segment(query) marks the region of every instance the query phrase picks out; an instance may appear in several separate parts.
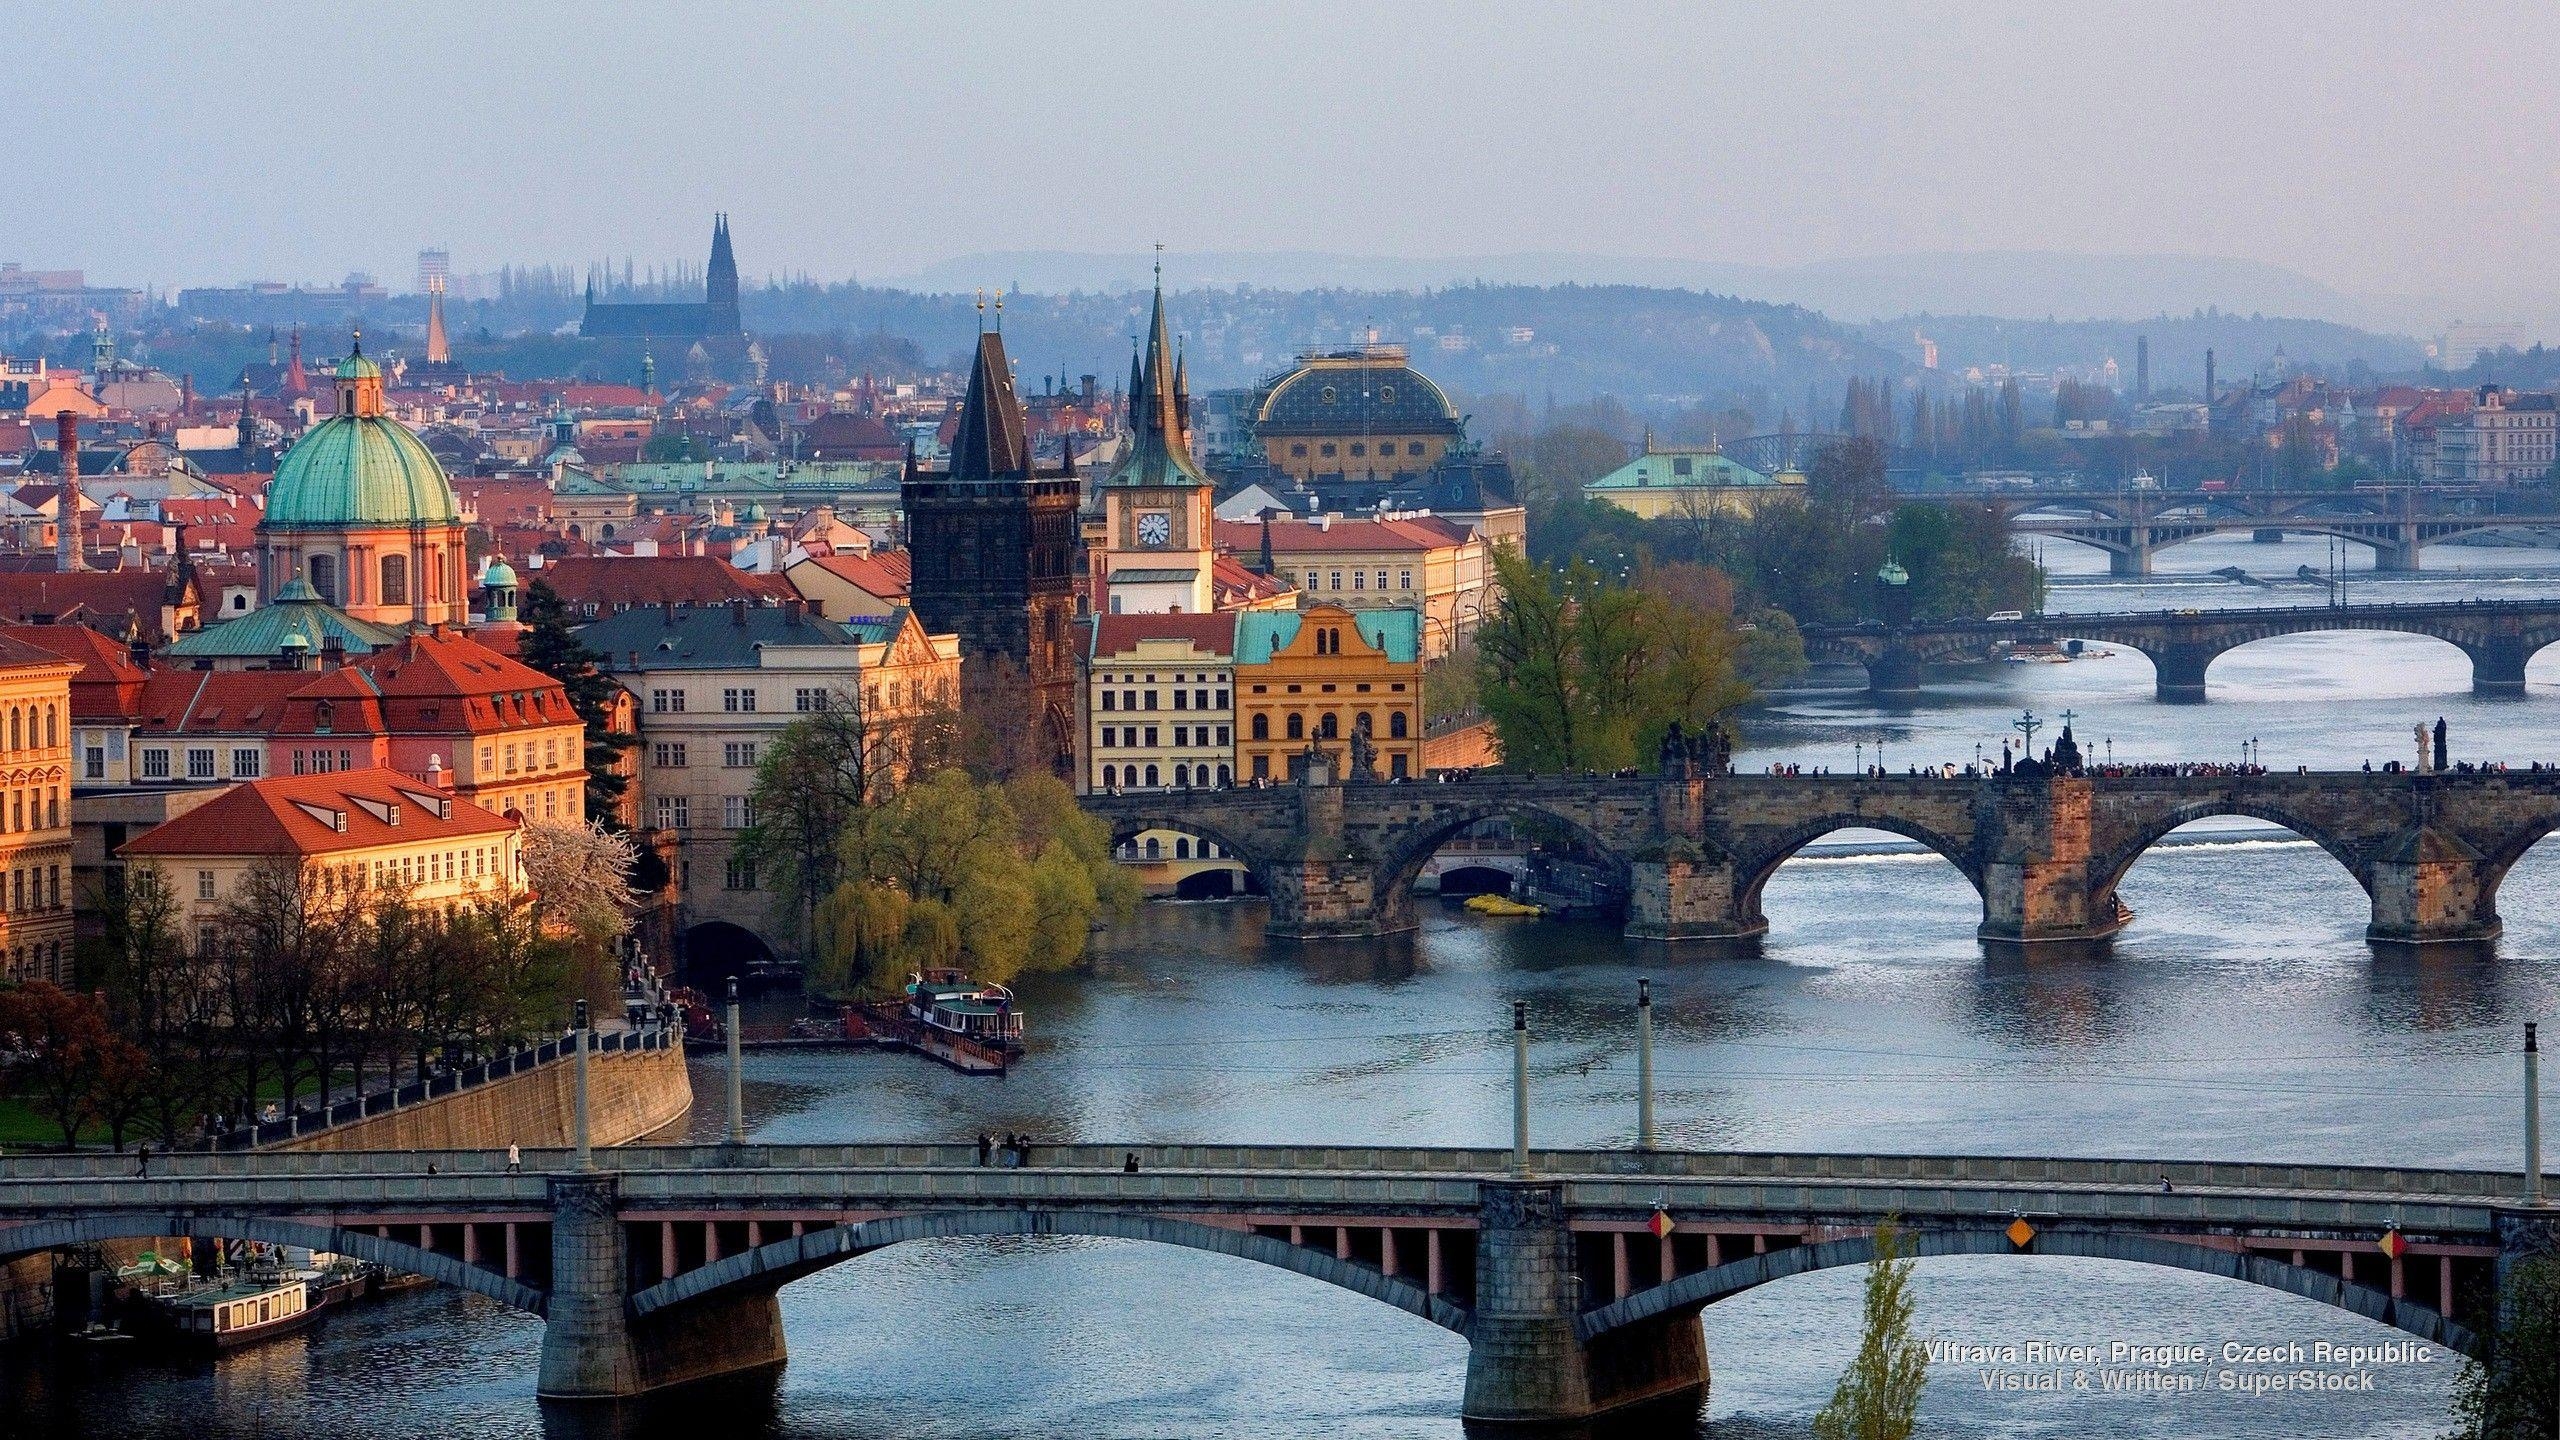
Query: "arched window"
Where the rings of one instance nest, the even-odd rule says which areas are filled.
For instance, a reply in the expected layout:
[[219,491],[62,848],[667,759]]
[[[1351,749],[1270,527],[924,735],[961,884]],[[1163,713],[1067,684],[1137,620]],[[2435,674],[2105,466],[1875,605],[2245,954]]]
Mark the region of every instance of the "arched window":
[[380,604],[391,605],[408,603],[408,565],[406,555],[386,554],[380,559]]
[[1186,837],[1177,837],[1175,844],[1175,855],[1177,859],[1191,859],[1191,841]]
[[13,751],[23,748],[22,714],[17,708],[12,708],[9,719],[9,748]]
[[1298,712],[1291,712],[1286,718],[1286,739],[1295,740],[1304,738],[1303,718]]
[[46,710],[46,723],[45,744],[50,748],[60,746],[57,706],[48,703]]
[[1154,788],[1160,785],[1158,765],[1148,764],[1145,768],[1145,785],[1150,788]]
[[1319,737],[1327,739],[1338,738],[1338,715],[1334,712],[1327,712],[1319,718]]
[[1269,736],[1268,715],[1257,713],[1251,717],[1250,730],[1251,738],[1255,740],[1267,740]]
[[332,555],[316,554],[308,558],[309,584],[324,602],[338,604],[340,597],[336,559]]
[[1117,766],[1107,764],[1103,767],[1102,782],[1105,789],[1111,789],[1117,787]]
[[1399,710],[1389,713],[1389,730],[1390,738],[1403,739],[1408,737],[1408,718],[1404,711]]
[[1145,842],[1145,850],[1146,858],[1150,860],[1162,859],[1161,842],[1158,838],[1150,836]]
[[1217,784],[1222,787],[1232,784],[1232,774],[1230,766],[1223,763],[1217,766]]
[[1179,788],[1187,788],[1190,783],[1190,768],[1187,763],[1176,764],[1173,771],[1174,779],[1174,785]]

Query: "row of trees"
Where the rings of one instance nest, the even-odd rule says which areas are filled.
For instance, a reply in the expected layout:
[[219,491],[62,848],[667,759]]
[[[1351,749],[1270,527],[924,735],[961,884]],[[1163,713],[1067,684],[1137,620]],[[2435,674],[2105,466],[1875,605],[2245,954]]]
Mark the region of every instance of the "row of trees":
[[119,1148],[136,1135],[175,1145],[194,1135],[206,1116],[254,1116],[266,1102],[363,1090],[515,1047],[566,1022],[572,998],[617,1002],[616,946],[627,925],[629,839],[592,826],[537,823],[524,840],[527,892],[428,905],[397,884],[342,886],[328,870],[281,859],[251,868],[220,907],[191,933],[188,909],[160,869],[137,865],[82,905],[100,917],[103,933],[79,946],[75,992],[29,984],[0,996],[0,1054],[18,1057],[7,1078],[71,1143],[95,1126]]

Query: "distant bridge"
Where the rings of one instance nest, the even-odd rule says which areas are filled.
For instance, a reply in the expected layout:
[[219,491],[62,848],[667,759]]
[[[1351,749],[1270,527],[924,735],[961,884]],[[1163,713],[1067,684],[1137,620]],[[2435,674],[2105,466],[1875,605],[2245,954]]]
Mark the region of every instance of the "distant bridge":
[[2285,532],[2330,536],[2370,548],[2379,572],[2415,571],[2426,544],[2488,530],[2560,525],[2547,498],[2463,487],[2375,487],[2349,490],[2111,491],[1989,491],[1962,497],[2008,516],[2016,533],[2066,539],[2107,552],[2113,576],[2149,576],[2157,550],[2207,536],[2237,533],[2275,539]]
[[1897,1216],[1918,1254],[2098,1258],[2181,1269],[2275,1289],[2361,1315],[2457,1352],[2480,1348],[2471,1319],[2496,1313],[2502,1258],[2560,1248],[2559,1211],[2529,1207],[2518,1173],[2134,1160],[1619,1151],[1533,1151],[1524,1175],[1509,1151],[1380,1147],[1083,1145],[1036,1146],[1025,1168],[984,1168],[972,1148],[952,1145],[642,1146],[599,1152],[585,1171],[564,1151],[528,1153],[520,1174],[492,1151],[165,1156],[141,1179],[126,1156],[16,1157],[0,1163],[0,1260],[113,1239],[188,1236],[313,1246],[420,1274],[545,1319],[539,1393],[561,1399],[608,1399],[783,1362],[780,1286],[901,1242],[961,1237],[1079,1234],[1178,1246],[1256,1262],[1359,1293],[1466,1338],[1469,1418],[1565,1420],[1703,1387],[1708,1373],[1698,1311],[1763,1283],[1869,1260],[1876,1224]]
[[1111,825],[1115,842],[1158,829],[1211,839],[1256,876],[1271,902],[1266,934],[1299,939],[1376,936],[1415,928],[1411,883],[1422,865],[1453,837],[1491,818],[1571,836],[1623,885],[1630,938],[1751,945],[1767,928],[1761,896],[1779,866],[1815,840],[1845,827],[1883,830],[1917,841],[1953,863],[1982,896],[1984,940],[2026,946],[2103,940],[2130,920],[2116,888],[2142,853],[2183,824],[2233,814],[2284,826],[2322,846],[2371,899],[2370,939],[2398,945],[2488,941],[2499,933],[2496,890],[2515,860],[2560,825],[2560,770],[2406,774],[2335,771],[2208,776],[1997,774],[1975,778],[1697,774],[1681,769],[1665,776],[1627,778],[1480,774],[1459,783],[1293,782],[1258,788],[1083,795],[1079,804]]
[[2458,647],[2471,659],[2475,693],[2520,698],[2525,692],[2526,668],[2535,654],[2560,638],[2560,601],[2468,601],[2443,603],[2043,615],[2015,621],[1948,621],[1889,627],[1878,624],[1804,627],[1802,634],[1807,657],[1820,662],[1860,664],[1867,669],[1870,692],[1885,699],[1906,699],[1917,694],[1926,664],[1987,658],[1992,646],[2001,642],[2094,640],[2138,650],[2155,666],[2155,696],[2163,703],[2202,703],[2206,698],[2205,674],[2212,661],[2236,647],[2279,635],[2348,630],[2389,631],[2430,636]]

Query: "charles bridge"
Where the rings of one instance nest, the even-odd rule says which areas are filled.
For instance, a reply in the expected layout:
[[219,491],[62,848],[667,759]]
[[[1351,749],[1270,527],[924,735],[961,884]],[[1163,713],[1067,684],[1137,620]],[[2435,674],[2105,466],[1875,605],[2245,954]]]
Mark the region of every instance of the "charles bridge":
[[2343,630],[2389,631],[2434,637],[2460,648],[2471,660],[2476,694],[2522,697],[2527,666],[2536,652],[2560,639],[2560,600],[2296,607],[2044,615],[2016,620],[1949,621],[1903,625],[1809,626],[1802,633],[1806,656],[1818,662],[1863,665],[1871,693],[1883,699],[1915,696],[1926,664],[1982,659],[2000,642],[2086,640],[2122,646],[2144,654],[2154,666],[2157,699],[2165,703],[2203,703],[2207,669],[2216,658],[2232,649],[2273,636]]
[[2495,895],[2509,868],[2560,822],[2560,771],[2309,772],[2195,775],[2052,773],[2040,763],[1977,777],[1714,774],[1680,763],[1658,777],[1555,777],[1480,773],[1456,783],[1303,780],[1260,788],[1088,795],[1080,803],[1113,826],[1115,841],[1157,828],[1210,839],[1254,874],[1271,901],[1266,934],[1303,940],[1401,933],[1417,925],[1411,880],[1437,849],[1472,826],[1498,818],[1570,836],[1611,871],[1627,898],[1626,934],[1637,939],[1705,946],[1753,943],[1767,928],[1760,897],[1776,868],[1811,842],[1846,827],[1886,831],[1917,842],[1950,861],[1982,896],[1984,941],[2029,946],[2100,941],[2130,921],[2116,887],[2141,854],[2181,825],[2215,816],[2243,816],[2290,829],[2329,853],[2371,900],[2370,939],[2405,945],[2491,941],[2500,931]]
[[785,1361],[777,1291],[791,1281],[894,1244],[958,1237],[1076,1235],[1180,1246],[1276,1267],[1353,1291],[1463,1336],[1469,1347],[1464,1413],[1489,1420],[1561,1420],[1703,1387],[1708,1375],[1699,1310],[1762,1284],[1871,1259],[1875,1226],[1893,1216],[1916,1254],[2096,1258],[2183,1269],[2273,1288],[2355,1313],[2456,1351],[2478,1351],[2508,1262],[2553,1248],[2556,1217],[2517,1173],[2132,1160],[1529,1150],[1312,1146],[1037,1145],[1019,1167],[991,1167],[959,1145],[698,1145],[526,1153],[521,1174],[492,1151],[202,1154],[160,1156],[142,1178],[126,1156],[13,1157],[0,1163],[0,1259],[136,1237],[180,1236],[306,1246],[359,1257],[479,1294],[544,1320],[539,1392],[550,1399],[611,1399]]

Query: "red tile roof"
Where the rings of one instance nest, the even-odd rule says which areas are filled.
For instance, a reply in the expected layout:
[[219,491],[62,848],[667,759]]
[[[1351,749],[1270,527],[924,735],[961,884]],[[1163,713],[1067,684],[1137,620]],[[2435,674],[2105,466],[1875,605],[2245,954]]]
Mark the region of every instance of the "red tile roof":
[[665,603],[711,605],[738,599],[757,601],[798,598],[795,591],[778,577],[749,574],[715,556],[628,556],[592,555],[566,557],[523,576],[527,586],[542,582],[571,604],[594,607],[600,613]]
[[155,673],[144,683],[132,717],[140,734],[152,736],[211,735],[266,735],[273,732],[284,713],[286,700],[315,680],[307,671],[251,671],[229,672],[180,670]]
[[1221,551],[1212,556],[1212,587],[1217,603],[1223,608],[1252,603],[1284,593],[1294,587],[1284,580],[1258,572],[1231,554]]
[[[1421,551],[1464,543],[1469,532],[1435,516],[1393,520],[1341,518],[1324,525],[1302,520],[1272,520],[1270,528],[1274,552],[1370,552],[1396,550]],[[1216,545],[1242,553],[1259,553],[1263,529],[1259,522],[1216,521],[1213,528]]]
[[909,596],[912,579],[910,555],[901,550],[875,552],[866,556],[832,554],[812,556],[809,562],[874,596],[887,601],[905,601]]
[[502,834],[518,829],[519,822],[433,788],[415,777],[381,767],[323,775],[279,777],[244,783],[128,842],[120,853],[126,856],[257,855],[311,857],[400,844],[424,844]]
[[148,672],[133,663],[128,647],[91,628],[73,623],[35,626],[0,625],[0,637],[73,662],[81,668],[70,678],[73,719],[106,719],[126,715]]
[[1236,618],[1232,611],[1206,614],[1104,614],[1094,617],[1095,632],[1090,653],[1096,657],[1123,654],[1142,641],[1157,639],[1187,639],[1202,652],[1220,655],[1232,655]]

